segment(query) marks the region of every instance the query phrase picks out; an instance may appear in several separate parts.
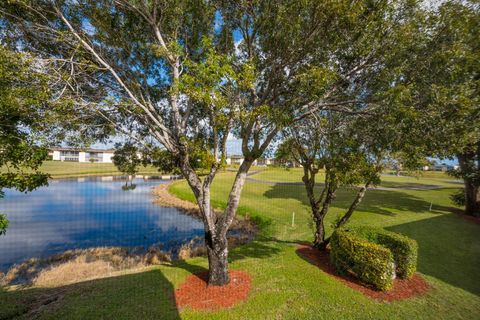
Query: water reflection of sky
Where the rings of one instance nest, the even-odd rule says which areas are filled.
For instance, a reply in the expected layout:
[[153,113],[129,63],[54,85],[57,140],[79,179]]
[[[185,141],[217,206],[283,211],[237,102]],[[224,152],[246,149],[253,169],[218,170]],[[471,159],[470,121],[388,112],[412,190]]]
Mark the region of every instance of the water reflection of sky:
[[5,198],[0,200],[0,212],[7,214],[10,223],[6,236],[0,237],[0,270],[31,257],[43,257],[70,249],[103,246],[141,246],[148,247],[155,244],[162,244],[164,248],[168,249],[203,233],[202,223],[172,208],[165,208],[152,204],[151,188],[162,182],[158,180],[150,180],[136,179],[134,183],[138,186],[133,190],[125,191],[121,189],[124,181],[105,181],[93,179],[52,180],[48,187],[43,187],[27,194],[6,190]]

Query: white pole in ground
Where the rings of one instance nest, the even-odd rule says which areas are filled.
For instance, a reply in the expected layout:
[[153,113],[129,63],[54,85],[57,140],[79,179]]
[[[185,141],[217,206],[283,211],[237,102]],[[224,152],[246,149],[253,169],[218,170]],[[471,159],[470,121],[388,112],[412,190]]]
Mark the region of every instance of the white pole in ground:
[[429,209],[430,212],[432,209],[433,202],[431,202]]
[[294,227],[295,221],[294,222],[295,218],[295,212],[292,212],[292,227]]

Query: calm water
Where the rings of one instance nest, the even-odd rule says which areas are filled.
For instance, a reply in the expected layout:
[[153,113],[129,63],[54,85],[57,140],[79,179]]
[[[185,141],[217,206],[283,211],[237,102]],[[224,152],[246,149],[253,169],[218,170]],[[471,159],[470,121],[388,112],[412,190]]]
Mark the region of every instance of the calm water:
[[28,194],[7,190],[4,199],[0,199],[0,212],[7,214],[10,223],[6,236],[0,236],[0,270],[32,257],[44,257],[70,249],[104,246],[141,246],[146,247],[159,244],[166,250],[174,248],[196,236],[203,236],[203,226],[201,222],[180,212],[174,208],[165,208],[152,204],[151,188],[165,182],[160,180],[151,180],[135,179],[135,190],[123,191],[124,180],[113,180],[112,176],[102,178],[85,178],[62,180],[52,180],[48,187],[42,187]]

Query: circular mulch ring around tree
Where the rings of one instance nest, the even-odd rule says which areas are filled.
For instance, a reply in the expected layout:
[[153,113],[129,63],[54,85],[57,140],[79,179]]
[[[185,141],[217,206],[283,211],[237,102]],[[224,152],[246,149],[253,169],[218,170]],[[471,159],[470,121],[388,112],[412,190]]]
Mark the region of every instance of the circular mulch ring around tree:
[[322,252],[308,245],[303,244],[297,246],[297,253],[303,258],[309,262],[319,267],[321,270],[339,280],[349,287],[362,293],[366,296],[375,299],[385,301],[393,301],[402,300],[423,294],[431,288],[426,281],[418,274],[416,274],[410,279],[405,280],[397,278],[394,281],[393,289],[387,292],[379,291],[374,288],[365,286],[356,278],[352,276],[341,276],[337,274],[334,268],[330,263],[329,252]]
[[208,286],[207,282],[208,276],[208,272],[202,272],[188,276],[184,283],[179,286],[175,291],[175,297],[177,305],[179,308],[189,307],[196,310],[217,310],[231,307],[247,298],[251,287],[251,278],[249,274],[245,272],[236,270],[229,270],[230,284],[223,286]]

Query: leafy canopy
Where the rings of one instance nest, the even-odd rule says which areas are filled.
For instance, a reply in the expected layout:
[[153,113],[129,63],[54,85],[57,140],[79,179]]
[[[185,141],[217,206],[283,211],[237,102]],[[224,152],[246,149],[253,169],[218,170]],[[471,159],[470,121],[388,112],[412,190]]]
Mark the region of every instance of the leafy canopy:
[[[47,157],[48,153],[46,148],[41,146],[36,138],[37,133],[44,130],[47,123],[43,123],[43,105],[49,97],[49,93],[45,80],[41,74],[36,71],[29,56],[12,52],[0,45],[0,174],[0,197],[4,196],[3,188],[12,188],[23,192],[32,190],[47,183],[48,175],[40,172],[39,168],[41,164]],[[8,224],[5,215],[0,215],[0,234],[4,233]]]

